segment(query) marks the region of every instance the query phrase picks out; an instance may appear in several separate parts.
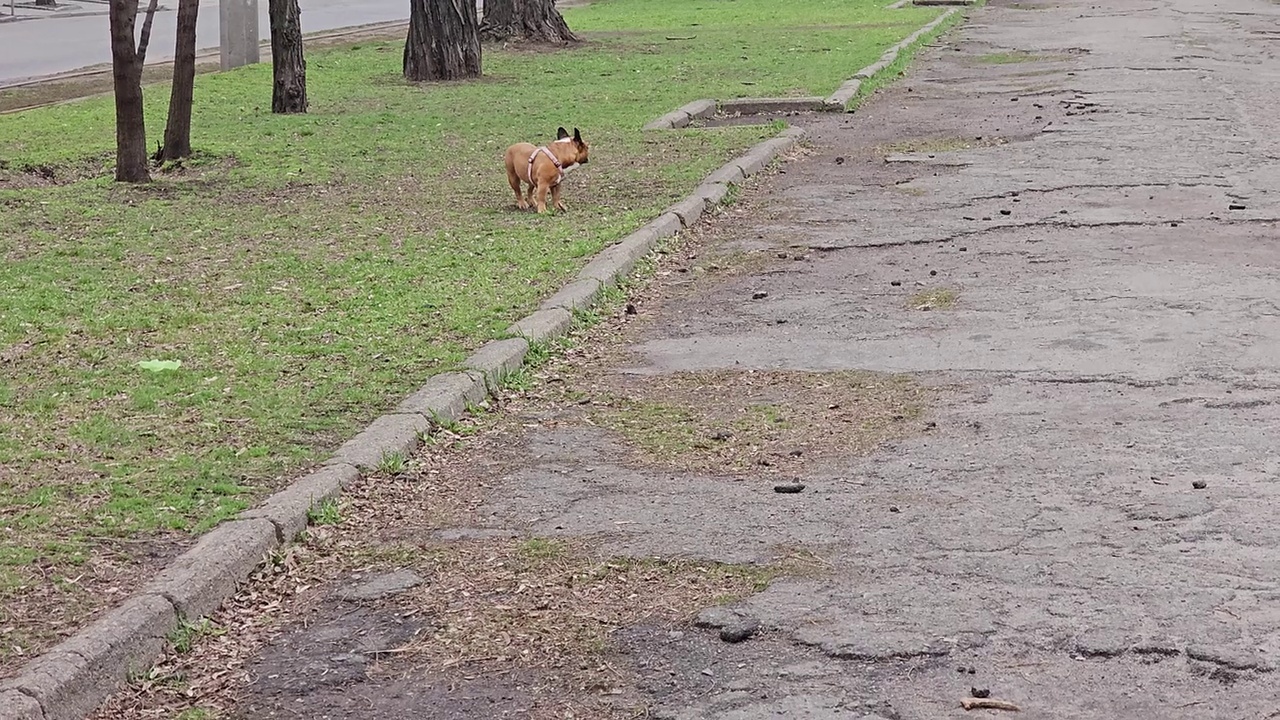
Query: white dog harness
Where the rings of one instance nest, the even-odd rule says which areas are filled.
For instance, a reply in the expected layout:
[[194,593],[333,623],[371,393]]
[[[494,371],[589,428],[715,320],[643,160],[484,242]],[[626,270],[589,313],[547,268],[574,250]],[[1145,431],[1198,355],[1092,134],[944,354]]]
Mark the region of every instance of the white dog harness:
[[565,178],[565,172],[561,163],[547,147],[543,146],[536,149],[531,155],[528,162],[528,178],[531,185],[537,185],[533,175],[533,164],[540,153],[545,154],[552,162],[557,169],[558,175],[556,182],[552,184],[558,185]]

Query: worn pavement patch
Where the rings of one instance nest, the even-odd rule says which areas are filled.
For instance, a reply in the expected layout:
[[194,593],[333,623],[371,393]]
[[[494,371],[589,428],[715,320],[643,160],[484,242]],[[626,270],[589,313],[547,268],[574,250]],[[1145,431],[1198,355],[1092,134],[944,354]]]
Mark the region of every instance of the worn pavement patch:
[[[1064,0],[1026,12],[996,0],[897,84],[850,115],[810,118],[811,149],[762,186],[744,192],[687,246],[668,248],[651,286],[637,288],[559,364],[540,367],[493,425],[459,434],[447,459],[428,448],[404,474],[365,484],[342,508],[343,522],[309,540],[311,577],[285,606],[316,608],[347,575],[411,568],[427,582],[362,609],[422,625],[415,637],[371,664],[345,690],[272,701],[249,670],[187,704],[221,701],[230,713],[301,706],[333,718],[633,716],[711,720],[802,717],[914,719],[970,716],[959,705],[976,688],[1044,719],[1263,717],[1272,712],[1280,635],[1276,463],[1270,429],[1280,422],[1275,229],[1280,127],[1277,61],[1265,38],[1280,8],[1250,0],[1123,7]],[[842,377],[898,378],[934,393],[912,430],[840,449],[814,387]],[[789,417],[799,436],[756,423],[752,442],[722,457],[709,435],[758,404],[787,406],[792,393],[811,415]],[[739,464],[773,456],[803,436],[813,443],[786,474],[804,490],[778,494],[768,466]],[[619,422],[652,405],[681,409],[674,438],[643,446],[661,424]],[[958,301],[945,312],[921,312],[910,300],[930,288],[956,288]],[[618,414],[593,387],[573,397],[583,363],[628,413]],[[246,669],[290,631],[285,623],[241,654]],[[760,627],[739,643],[719,637],[738,620]],[[886,146],[913,142],[924,151],[887,163]],[[1018,51],[1037,56],[1034,62],[981,62],[981,57]],[[941,138],[965,139],[946,148],[919,145]],[[197,688],[215,665],[187,675]]]

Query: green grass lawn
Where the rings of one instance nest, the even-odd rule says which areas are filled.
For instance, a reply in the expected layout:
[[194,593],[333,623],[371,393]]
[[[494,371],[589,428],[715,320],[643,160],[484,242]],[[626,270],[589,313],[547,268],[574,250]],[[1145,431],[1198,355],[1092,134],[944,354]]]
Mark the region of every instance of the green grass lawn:
[[[0,624],[23,624],[27,598],[49,596],[41,611],[67,617],[104,600],[97,592],[146,562],[130,543],[186,537],[233,515],[329,451],[433,374],[450,368],[547,296],[597,250],[647,221],[725,160],[769,133],[760,127],[641,133],[643,123],[695,98],[826,93],[939,12],[935,9],[884,10],[885,0],[608,0],[563,14],[589,42],[567,51],[485,49],[483,81],[418,87],[401,80],[401,43],[370,43],[312,53],[307,60],[311,114],[287,117],[271,115],[269,65],[197,77],[193,140],[200,157],[140,188],[111,183],[114,133],[112,102],[101,98],[0,117],[0,558]],[[515,140],[550,141],[559,125],[579,127],[592,146],[592,163],[566,179],[567,215],[538,216],[514,211],[501,164],[502,150]],[[153,144],[163,127],[168,87],[147,90],[148,127]],[[37,643],[35,635],[4,637],[2,654]],[[138,362],[180,359],[180,369],[152,373]]]

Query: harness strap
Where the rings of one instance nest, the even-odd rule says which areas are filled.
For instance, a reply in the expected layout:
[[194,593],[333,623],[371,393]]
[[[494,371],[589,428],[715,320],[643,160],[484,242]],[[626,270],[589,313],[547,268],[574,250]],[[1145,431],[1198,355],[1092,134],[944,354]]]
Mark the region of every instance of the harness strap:
[[557,169],[558,173],[556,184],[558,184],[563,180],[565,175],[562,164],[548,148],[544,146],[536,149],[530,156],[528,163],[528,177],[530,184],[536,184],[533,175],[533,166],[534,162],[540,153],[546,155],[551,161]]

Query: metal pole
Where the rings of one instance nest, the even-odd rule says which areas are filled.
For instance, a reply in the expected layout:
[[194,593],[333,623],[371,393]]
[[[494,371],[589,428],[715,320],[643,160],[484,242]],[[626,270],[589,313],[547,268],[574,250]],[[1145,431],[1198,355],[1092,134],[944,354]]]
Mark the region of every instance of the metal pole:
[[258,0],[219,0],[220,20],[220,47],[221,69],[226,70],[260,62],[258,16]]

